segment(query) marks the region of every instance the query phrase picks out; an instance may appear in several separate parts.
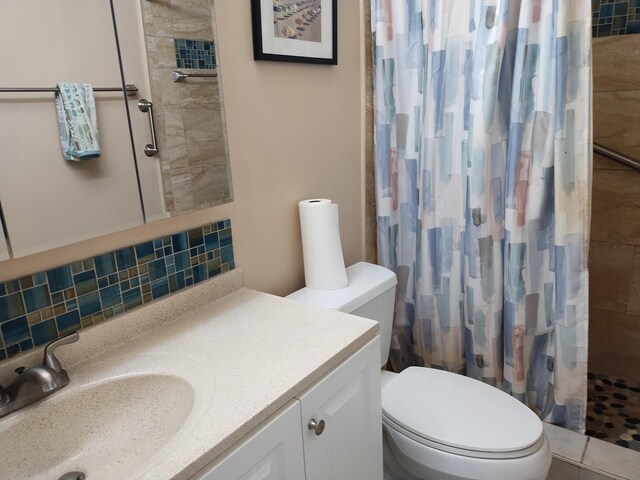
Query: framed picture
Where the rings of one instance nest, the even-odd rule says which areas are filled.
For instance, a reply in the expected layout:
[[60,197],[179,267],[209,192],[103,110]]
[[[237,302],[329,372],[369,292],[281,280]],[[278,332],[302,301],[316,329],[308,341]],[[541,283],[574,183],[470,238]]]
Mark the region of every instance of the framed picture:
[[252,0],[252,12],[254,60],[264,60],[322,64],[337,65],[337,0]]

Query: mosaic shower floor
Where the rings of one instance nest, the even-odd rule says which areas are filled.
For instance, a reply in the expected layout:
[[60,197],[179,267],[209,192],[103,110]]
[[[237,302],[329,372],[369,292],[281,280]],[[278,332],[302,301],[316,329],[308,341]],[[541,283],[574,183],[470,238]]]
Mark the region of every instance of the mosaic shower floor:
[[586,424],[586,430],[585,434],[633,450],[640,451],[640,385],[628,382],[624,379],[600,374],[588,373],[588,398]]

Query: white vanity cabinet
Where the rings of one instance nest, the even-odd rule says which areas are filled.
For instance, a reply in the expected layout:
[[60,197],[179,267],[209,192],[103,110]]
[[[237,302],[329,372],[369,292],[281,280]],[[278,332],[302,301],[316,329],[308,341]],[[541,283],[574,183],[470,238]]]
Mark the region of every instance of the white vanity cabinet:
[[229,451],[194,476],[193,480],[382,480],[382,436],[380,394],[379,339],[376,337],[311,387],[297,396],[289,403],[248,435]]

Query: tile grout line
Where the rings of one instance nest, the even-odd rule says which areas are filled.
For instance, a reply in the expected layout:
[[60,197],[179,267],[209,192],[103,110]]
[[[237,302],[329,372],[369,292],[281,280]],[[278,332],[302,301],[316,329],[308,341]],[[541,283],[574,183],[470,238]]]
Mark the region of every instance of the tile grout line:
[[587,436],[586,440],[581,456],[580,461],[579,461],[581,465],[583,464],[586,454],[587,449],[591,438]]

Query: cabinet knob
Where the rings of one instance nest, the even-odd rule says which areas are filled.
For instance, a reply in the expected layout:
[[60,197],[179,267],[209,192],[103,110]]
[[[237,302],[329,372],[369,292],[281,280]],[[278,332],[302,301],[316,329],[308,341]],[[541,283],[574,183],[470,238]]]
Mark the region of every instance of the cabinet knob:
[[318,436],[322,434],[325,428],[325,421],[323,420],[317,421],[313,418],[309,421],[308,425],[308,429],[310,430],[314,430],[315,434]]

